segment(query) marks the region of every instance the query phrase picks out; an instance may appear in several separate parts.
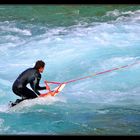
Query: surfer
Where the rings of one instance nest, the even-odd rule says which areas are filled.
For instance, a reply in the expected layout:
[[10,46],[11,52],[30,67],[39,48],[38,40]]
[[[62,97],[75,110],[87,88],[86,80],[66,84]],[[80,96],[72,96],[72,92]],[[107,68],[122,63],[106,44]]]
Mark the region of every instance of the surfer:
[[[13,84],[12,89],[15,94],[21,97],[21,99],[18,99],[13,103],[10,105],[13,106],[22,101],[26,99],[32,99],[42,95],[40,93],[38,90],[44,90],[46,89],[45,85],[44,87],[40,87],[39,85],[41,78],[41,73],[43,73],[45,65],[45,64],[46,63],[41,60],[37,60],[33,68],[29,68],[22,72],[18,77]],[[30,84],[31,89],[30,90],[27,86],[27,84]]]

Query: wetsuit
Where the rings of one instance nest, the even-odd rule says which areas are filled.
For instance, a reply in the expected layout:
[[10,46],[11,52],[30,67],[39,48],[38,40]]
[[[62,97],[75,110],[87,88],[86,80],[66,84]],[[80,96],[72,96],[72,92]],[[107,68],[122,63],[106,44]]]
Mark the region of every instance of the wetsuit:
[[[34,68],[30,68],[21,73],[15,81],[12,87],[13,92],[17,95],[21,97],[22,97],[22,101],[24,99],[32,99],[37,97],[37,95],[41,95],[40,94],[38,90],[43,90],[47,88],[45,87],[40,87],[39,84],[41,78],[41,74]],[[31,84],[30,85],[32,89],[33,90],[31,90],[25,86],[27,86],[27,84]]]

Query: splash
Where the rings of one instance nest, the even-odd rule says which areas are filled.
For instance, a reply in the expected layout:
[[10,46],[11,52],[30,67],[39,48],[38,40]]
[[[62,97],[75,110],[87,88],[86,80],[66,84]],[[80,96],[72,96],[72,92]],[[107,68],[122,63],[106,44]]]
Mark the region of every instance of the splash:
[[[67,101],[63,98],[55,97],[48,96],[46,97],[38,98],[26,100],[23,101],[17,105],[11,108],[5,108],[6,110],[7,111],[10,112],[15,112],[19,111],[22,112],[26,112],[23,110],[27,110],[32,108],[33,106],[40,105],[45,106],[43,105],[49,106],[54,104],[58,102],[65,102]],[[5,110],[1,110],[4,112]]]

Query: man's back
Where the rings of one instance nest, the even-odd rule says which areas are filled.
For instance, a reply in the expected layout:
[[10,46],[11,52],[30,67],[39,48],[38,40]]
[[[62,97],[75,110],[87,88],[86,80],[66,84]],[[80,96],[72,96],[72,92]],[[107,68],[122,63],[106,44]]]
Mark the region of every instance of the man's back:
[[27,84],[34,80],[36,75],[38,75],[37,70],[33,68],[29,68],[27,69],[21,73],[15,81],[13,85],[14,86],[19,86],[19,88],[26,86]]

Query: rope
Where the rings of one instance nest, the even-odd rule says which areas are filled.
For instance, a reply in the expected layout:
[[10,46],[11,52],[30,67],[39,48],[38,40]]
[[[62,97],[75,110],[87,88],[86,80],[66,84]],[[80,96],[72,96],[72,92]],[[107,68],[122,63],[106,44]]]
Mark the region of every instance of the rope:
[[66,84],[74,82],[81,80],[82,80],[93,77],[93,76],[97,76],[98,75],[107,73],[118,70],[132,66],[140,63],[140,61],[134,63],[127,65],[126,65],[119,67],[115,68],[100,72],[93,74],[83,77],[75,79],[69,80],[70,81],[61,82],[47,81],[46,80],[47,83],[56,84],[61,84],[65,83]]

